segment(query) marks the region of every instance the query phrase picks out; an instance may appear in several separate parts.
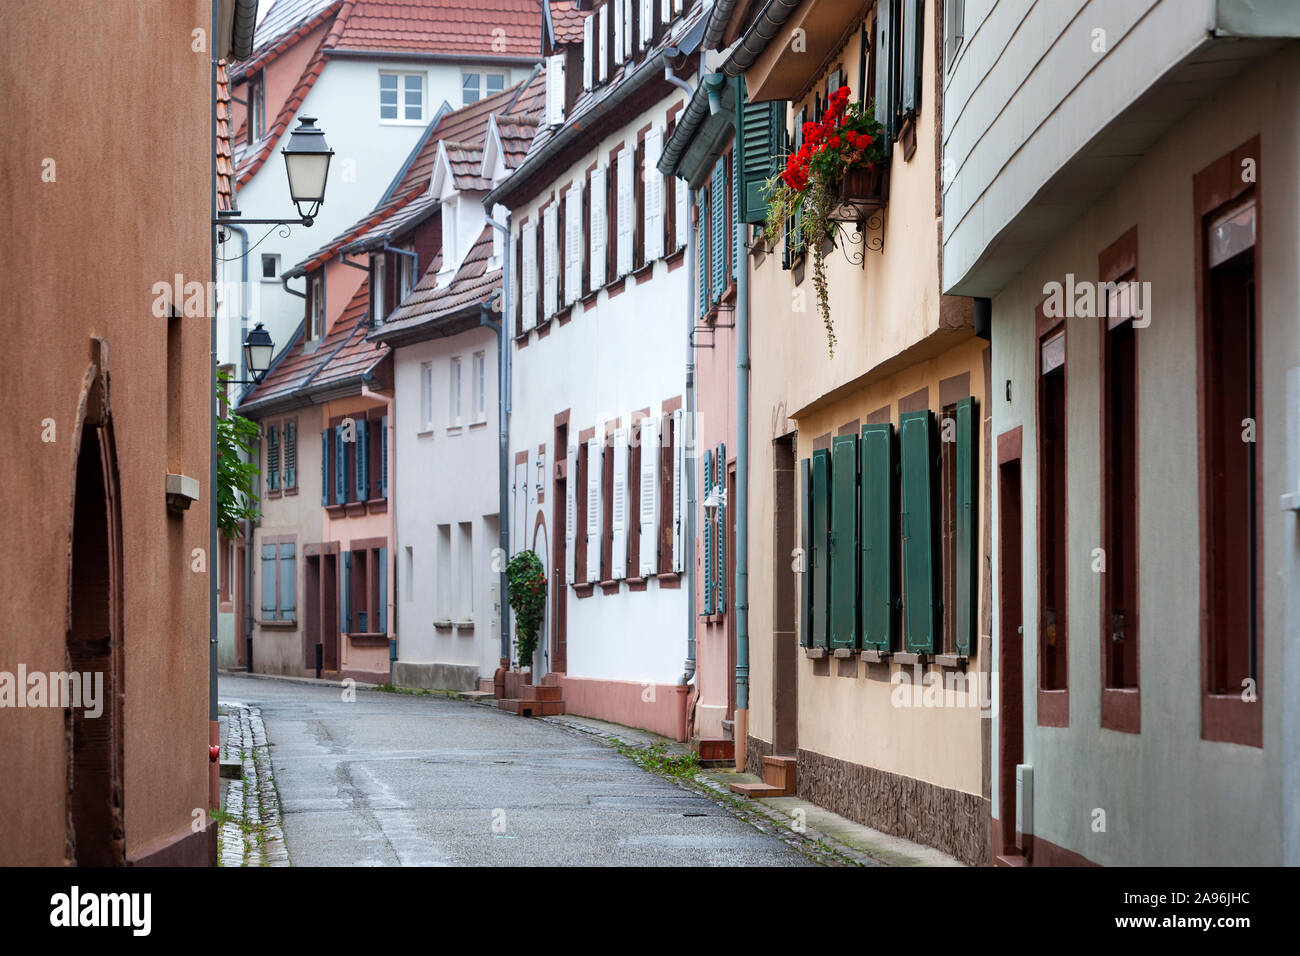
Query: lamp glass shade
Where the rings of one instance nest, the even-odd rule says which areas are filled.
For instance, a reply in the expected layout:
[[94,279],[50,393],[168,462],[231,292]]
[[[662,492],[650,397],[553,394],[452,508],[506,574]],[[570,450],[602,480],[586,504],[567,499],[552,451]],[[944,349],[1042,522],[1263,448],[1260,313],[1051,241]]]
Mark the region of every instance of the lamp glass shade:
[[315,117],[301,116],[299,127],[292,131],[288,144],[281,150],[285,160],[291,198],[304,218],[314,217],[324,198],[330,160],[333,153],[325,141],[322,130],[315,126]]
[[249,374],[255,379],[260,379],[270,367],[274,346],[272,338],[260,322],[248,334],[244,342],[245,364]]

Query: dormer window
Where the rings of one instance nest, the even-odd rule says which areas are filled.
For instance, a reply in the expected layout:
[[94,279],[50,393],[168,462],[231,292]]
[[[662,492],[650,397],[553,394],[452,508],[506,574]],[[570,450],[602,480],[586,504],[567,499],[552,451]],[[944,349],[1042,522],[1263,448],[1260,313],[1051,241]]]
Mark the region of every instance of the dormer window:
[[319,272],[311,278],[309,292],[310,338],[314,341],[323,337],[324,331],[325,299],[323,277]]
[[386,257],[382,252],[372,256],[371,284],[373,308],[373,324],[377,326],[382,324],[387,317],[388,309],[385,293],[387,284],[386,265]]
[[247,89],[247,142],[250,146],[260,141],[264,133],[264,117],[265,111],[263,74],[259,72],[249,79]]
[[[399,259],[399,272],[398,279],[399,303],[409,295],[415,285],[415,260],[413,255],[401,255]],[[414,253],[413,245],[403,247],[404,251]]]

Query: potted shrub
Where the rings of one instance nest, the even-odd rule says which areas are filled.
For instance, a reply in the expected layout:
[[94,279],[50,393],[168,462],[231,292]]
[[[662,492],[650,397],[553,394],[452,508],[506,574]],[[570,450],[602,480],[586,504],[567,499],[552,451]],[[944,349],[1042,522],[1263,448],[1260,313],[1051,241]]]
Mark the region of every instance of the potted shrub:
[[547,582],[541,560],[536,553],[526,549],[511,558],[506,568],[509,604],[515,616],[517,652],[517,666],[521,669],[531,666],[537,643],[544,612]]
[[785,168],[767,183],[768,208],[767,231],[771,237],[781,236],[792,217],[800,216],[798,229],[786,238],[796,249],[811,248],[814,265],[813,274],[820,315],[826,328],[829,352],[833,356],[836,341],[829,306],[823,240],[831,235],[837,214],[857,220],[858,212],[839,211],[854,200],[864,205],[879,201],[882,189],[886,145],[881,126],[874,120],[874,107],[849,102],[850,91],[846,85],[833,92],[821,122],[806,122],[803,127],[803,145],[788,157]]

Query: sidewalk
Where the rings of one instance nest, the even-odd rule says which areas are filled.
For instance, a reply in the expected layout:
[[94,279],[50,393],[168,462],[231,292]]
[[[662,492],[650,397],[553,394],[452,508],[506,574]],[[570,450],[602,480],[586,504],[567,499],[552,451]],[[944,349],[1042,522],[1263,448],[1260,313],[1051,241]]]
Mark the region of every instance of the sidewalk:
[[246,866],[290,866],[281,825],[279,798],[276,790],[265,731],[259,710],[240,703],[219,702],[219,712],[223,717],[222,760],[235,759],[242,764],[242,779],[223,781],[224,787],[218,835],[218,865],[223,867]]

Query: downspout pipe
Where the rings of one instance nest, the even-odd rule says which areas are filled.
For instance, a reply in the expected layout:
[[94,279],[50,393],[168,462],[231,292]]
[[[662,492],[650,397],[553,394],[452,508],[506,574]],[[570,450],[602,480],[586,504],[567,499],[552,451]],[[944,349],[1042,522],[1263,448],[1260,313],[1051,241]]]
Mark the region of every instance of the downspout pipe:
[[[750,287],[745,228],[735,230],[735,260],[740,266],[737,270],[736,330],[737,338],[737,391],[736,546],[735,586],[737,619],[735,676],[738,726],[737,745],[738,755],[745,742],[740,733],[747,729],[747,715],[749,699],[748,560],[748,495],[750,411],[749,402],[750,371],[749,330]],[[743,711],[745,727],[739,728]]]
[[[685,393],[686,407],[685,415],[690,443],[687,450],[687,465],[684,469],[686,485],[686,548],[685,567],[689,569],[688,602],[687,655],[679,685],[690,684],[695,679],[697,663],[697,595],[695,570],[696,536],[696,394],[693,335],[695,314],[694,287],[691,277],[696,276],[698,251],[697,228],[689,227],[688,232],[687,252],[686,337]],[[696,208],[696,190],[689,189],[687,210]],[[685,186],[685,180],[678,180],[678,186]],[[687,727],[688,737],[692,728]]]
[[498,474],[499,498],[499,547],[501,551],[501,566],[499,587],[501,627],[500,642],[500,655],[503,667],[509,668],[510,658],[508,583],[506,563],[510,555],[508,481],[508,445],[511,390],[510,385],[510,338],[505,332],[510,313],[511,265],[510,240],[511,234],[510,215],[507,211],[504,224],[487,215],[486,222],[500,234],[502,239],[502,285],[500,318],[498,322],[490,317],[493,310],[491,303],[481,304],[480,324],[494,328],[498,342],[498,425],[499,451]]

